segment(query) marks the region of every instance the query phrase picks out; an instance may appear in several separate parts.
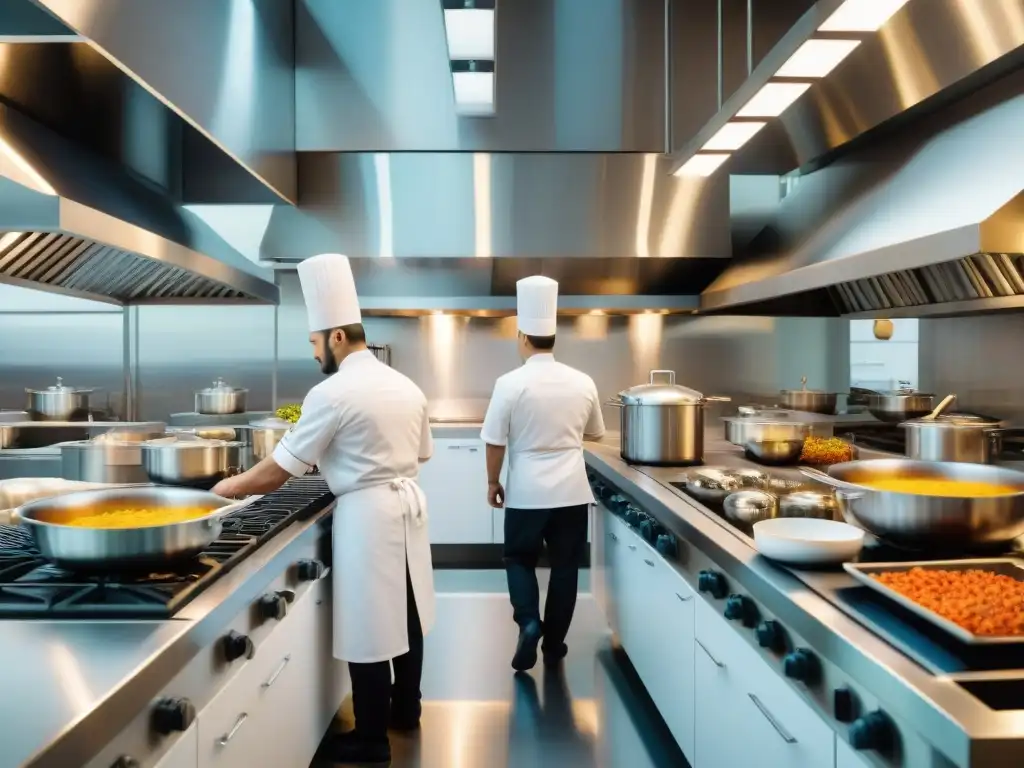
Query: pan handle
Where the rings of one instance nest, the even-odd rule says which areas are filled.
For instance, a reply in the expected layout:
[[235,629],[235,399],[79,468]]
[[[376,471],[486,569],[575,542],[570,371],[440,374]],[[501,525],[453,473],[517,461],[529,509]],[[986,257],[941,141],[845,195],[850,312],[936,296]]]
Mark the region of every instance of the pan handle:
[[799,470],[802,474],[809,478],[847,492],[851,494],[863,495],[864,490],[860,486],[837,479],[822,471],[808,467],[800,467]]

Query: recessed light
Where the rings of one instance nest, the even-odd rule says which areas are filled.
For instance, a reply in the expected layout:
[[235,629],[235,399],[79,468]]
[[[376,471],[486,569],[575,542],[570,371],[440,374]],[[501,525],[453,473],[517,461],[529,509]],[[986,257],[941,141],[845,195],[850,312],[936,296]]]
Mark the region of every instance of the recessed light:
[[819,27],[820,31],[831,32],[876,32],[898,11],[906,4],[909,0],[847,0]]
[[493,60],[495,56],[495,11],[486,9],[444,9],[444,19],[449,55],[449,59],[476,60]]
[[739,149],[744,145],[765,126],[766,122],[755,122],[731,122],[726,124],[713,136],[709,139],[701,149],[703,151],[730,151]]
[[775,74],[780,77],[809,78],[820,78],[825,76],[837,66],[860,44],[860,40],[822,39],[812,39],[805,42]]
[[755,118],[778,117],[793,103],[810,88],[810,83],[787,83],[769,82],[737,113],[737,117],[748,117]]
[[724,154],[698,154],[693,156],[682,166],[673,173],[678,177],[707,177],[713,174],[731,155],[726,153]]
[[452,72],[456,107],[459,114],[476,115],[486,115],[494,113],[494,72],[478,72]]

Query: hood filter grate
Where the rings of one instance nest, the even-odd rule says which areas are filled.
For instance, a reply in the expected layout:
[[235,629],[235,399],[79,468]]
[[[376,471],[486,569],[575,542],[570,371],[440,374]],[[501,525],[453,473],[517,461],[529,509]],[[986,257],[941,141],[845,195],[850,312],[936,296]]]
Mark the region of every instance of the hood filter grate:
[[981,253],[958,260],[909,270],[899,271],[839,284],[835,286],[844,314],[928,306],[975,300],[1020,296],[1024,296],[1024,256],[1018,254]]
[[53,232],[7,233],[0,238],[0,281],[6,278],[60,289],[71,294],[128,304],[166,300],[247,300],[253,297],[218,282],[169,264],[84,239]]

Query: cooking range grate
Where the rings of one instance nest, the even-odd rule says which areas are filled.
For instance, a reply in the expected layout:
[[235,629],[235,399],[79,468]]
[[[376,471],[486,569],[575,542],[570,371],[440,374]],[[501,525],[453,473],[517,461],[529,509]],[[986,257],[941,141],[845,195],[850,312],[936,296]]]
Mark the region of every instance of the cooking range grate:
[[165,572],[97,574],[75,573],[49,563],[42,557],[29,534],[18,527],[0,526],[0,618],[169,618],[221,576],[291,523],[310,517],[327,507],[334,499],[320,476],[292,479],[281,489],[226,517],[221,535],[197,558],[176,565]]

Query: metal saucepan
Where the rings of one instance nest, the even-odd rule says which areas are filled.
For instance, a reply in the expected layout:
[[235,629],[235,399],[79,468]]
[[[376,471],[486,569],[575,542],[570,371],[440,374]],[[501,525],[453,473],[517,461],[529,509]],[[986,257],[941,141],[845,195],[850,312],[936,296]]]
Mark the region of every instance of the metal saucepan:
[[251,422],[251,439],[253,454],[258,462],[272,455],[277,445],[294,426],[291,422],[277,418],[270,418]]
[[21,433],[21,428],[12,425],[21,422],[29,421],[30,417],[27,411],[0,411],[0,449],[16,447]]
[[620,392],[617,400],[608,401],[607,405],[620,408],[620,452],[623,459],[630,463],[660,466],[676,466],[697,464],[703,461],[704,439],[704,406],[711,402],[729,402],[730,398],[709,396],[675,383],[675,371],[654,370],[650,372],[649,382]]
[[195,392],[195,408],[197,413],[201,414],[214,415],[244,413],[246,409],[247,389],[232,387],[227,384],[221,379],[217,379],[212,386]]
[[204,440],[180,434],[170,437],[141,443],[142,465],[150,480],[154,483],[204,489],[209,489],[225,478],[241,473],[243,465],[243,443],[214,440]]
[[801,380],[802,388],[798,390],[784,390],[780,392],[783,406],[792,410],[830,415],[835,414],[838,394],[806,389],[807,377],[803,376]]
[[778,516],[779,510],[779,498],[773,494],[762,490],[744,490],[728,494],[723,503],[723,508],[726,518],[735,523],[742,526],[748,526],[765,519],[769,519]]
[[1024,430],[1005,428],[1003,422],[988,417],[965,414],[948,414],[932,419],[917,419],[902,423],[906,436],[906,455],[912,459],[926,461],[940,461],[991,464],[997,461],[1002,451],[1004,437],[1021,435]]
[[[61,566],[76,569],[135,568],[152,566],[196,556],[221,534],[223,516],[244,506],[247,502],[235,503],[206,492],[188,489],[148,486],[85,491],[31,501],[14,511],[11,522],[19,524],[30,532],[43,557]],[[80,516],[106,510],[130,508],[170,508],[197,507],[208,509],[208,514],[188,521],[134,528],[90,528],[71,526],[66,523]]]
[[[967,551],[1004,544],[1024,534],[1024,472],[979,464],[913,461],[905,458],[850,462],[834,465],[825,472],[801,468],[806,475],[837,488],[836,496],[844,517],[890,543],[913,549],[934,549],[942,551]],[[1000,496],[975,498],[922,495],[876,490],[862,483],[880,477],[931,477],[998,484],[1013,487],[1015,492]]]
[[44,389],[26,389],[28,400],[27,409],[31,419],[37,421],[70,421],[87,419],[89,412],[89,395],[95,390],[63,386],[63,379],[58,376],[56,384]]
[[887,393],[873,392],[867,395],[867,405],[869,412],[879,420],[888,423],[898,423],[924,416],[930,413],[934,406],[934,395],[906,389]]
[[776,435],[780,434],[788,428],[794,431],[802,431],[807,425],[785,411],[765,411],[753,414],[745,414],[741,411],[740,415],[723,417],[725,439],[729,442],[741,447],[751,440],[759,440],[764,439],[766,432],[772,431]]

